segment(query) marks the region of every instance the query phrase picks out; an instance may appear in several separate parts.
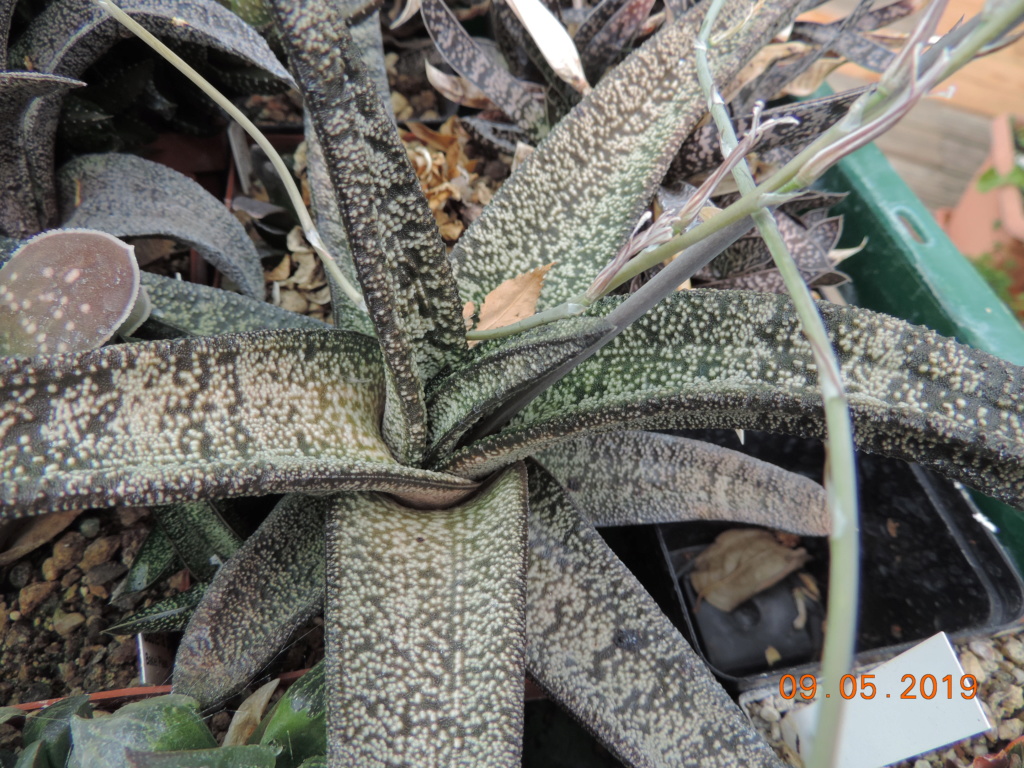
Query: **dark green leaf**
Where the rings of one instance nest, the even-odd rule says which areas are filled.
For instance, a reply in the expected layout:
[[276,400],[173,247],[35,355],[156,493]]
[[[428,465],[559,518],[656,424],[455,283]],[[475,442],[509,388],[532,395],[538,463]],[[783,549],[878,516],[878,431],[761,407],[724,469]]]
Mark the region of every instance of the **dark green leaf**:
[[194,578],[204,582],[211,579],[223,563],[233,556],[243,541],[222,519],[217,511],[209,502],[199,501],[167,505],[154,505],[152,512],[158,524],[167,534],[177,552]]
[[648,16],[653,5],[653,0],[628,0],[613,15],[591,38],[585,46],[580,49],[580,55],[588,80],[596,83],[608,67],[624,55]]
[[202,602],[196,610],[179,646],[173,673],[173,689],[209,704],[222,700],[244,687],[277,653],[298,627],[321,609],[324,590],[324,519],[332,498],[293,494],[284,498],[257,530],[215,576]]
[[183,565],[178,557],[170,540],[161,528],[155,528],[150,531],[123,581],[118,587],[112,599],[122,594],[127,594],[145,589],[154,584],[162,577],[180,569]]
[[277,768],[296,768],[309,758],[325,755],[327,750],[326,733],[326,695],[324,662],[320,662],[293,684],[260,724],[249,742],[277,746],[283,749],[277,760]]
[[108,634],[123,635],[142,633],[179,632],[185,629],[195,609],[199,604],[208,589],[208,583],[197,583],[186,591],[170,596],[136,612],[131,616],[106,630]]
[[[657,34],[608,75],[553,130],[526,163],[515,172],[458,242],[452,254],[463,299],[478,303],[507,277],[556,261],[544,284],[539,310],[564,301],[583,291],[629,236],[683,138],[691,132],[707,109],[692,63],[692,50],[703,15],[703,4]],[[764,5],[721,44],[710,49],[710,63],[718,78],[726,83],[766,41],[796,13],[800,0],[784,0]],[[719,15],[717,30],[730,29],[748,17],[748,0],[728,0]]]
[[34,191],[33,176],[26,151],[26,143],[29,139],[24,132],[22,119],[26,109],[35,97],[61,93],[66,89],[84,86],[79,80],[35,72],[0,72],[0,113],[5,117],[0,123],[0,231],[15,237],[26,237],[45,228],[46,220],[43,212],[38,208]]
[[[576,434],[630,428],[751,428],[796,435],[821,436],[824,427],[821,397],[811,354],[788,299],[770,295],[724,291],[684,291],[657,306],[598,353],[536,399],[502,432],[463,449],[443,465],[445,470],[469,477],[484,477],[498,468]],[[843,370],[858,446],[865,450],[915,461],[1014,505],[1024,506],[1024,369],[902,321],[859,308],[819,304]],[[604,302],[598,313],[605,314],[614,302]]]
[[86,694],[62,699],[27,718],[22,734],[23,743],[27,745],[37,742],[41,742],[44,761],[54,768],[62,768],[66,764],[71,748],[71,720],[73,716],[88,718],[92,716],[93,709]]
[[[113,45],[131,34],[97,5],[76,0],[56,0],[34,19],[11,50],[11,59],[20,67],[77,78]],[[235,15],[212,0],[127,0],[120,4],[122,9],[157,36],[213,48],[240,58],[275,75],[288,84],[292,82],[289,73],[280,64],[260,35]],[[59,95],[38,99],[30,106],[21,123],[21,139],[26,151],[30,176],[35,186],[36,202],[42,218],[39,229],[56,224],[56,195],[54,189],[54,140],[62,100]]]
[[201,497],[255,495],[293,490],[375,490],[398,493],[413,503],[449,504],[473,487],[464,481],[397,464],[380,435],[384,378],[377,344],[363,335],[334,331],[280,331],[121,345],[78,355],[0,360],[0,413],[5,426],[0,462],[0,497],[6,514],[101,505],[169,503]]
[[233,281],[249,296],[262,298],[264,294],[263,271],[254,244],[239,221],[215,198],[196,182],[166,166],[131,155],[109,153],[78,157],[64,165],[58,174],[59,206],[64,226],[95,228],[119,237],[150,236],[170,237],[193,246],[203,257]]
[[126,751],[127,768],[275,768],[276,760],[276,750],[261,746],[249,745],[245,746],[230,746],[196,750],[165,752],[145,752],[130,749]]
[[434,455],[450,454],[457,442],[477,421],[541,376],[571,359],[608,328],[591,317],[552,326],[548,326],[498,342],[480,345],[461,363],[433,381],[427,394],[429,411],[431,416],[430,429],[431,450]]
[[[288,311],[268,303],[223,290],[143,272],[142,281],[148,292],[153,305],[152,317],[198,336],[206,336],[269,329],[327,329],[326,324],[313,318]],[[361,325],[361,329],[367,330],[368,316],[351,308],[349,327],[341,330],[361,330],[352,326]]]
[[13,768],[51,768],[48,762],[43,749],[44,746],[42,742],[37,742],[29,744],[19,756]]
[[401,463],[413,464],[421,460],[426,448],[426,418],[423,399],[423,384],[465,346],[461,307],[444,245],[396,131],[362,65],[354,58],[344,18],[316,0],[278,0],[274,12],[290,61],[298,73],[306,105],[314,123],[334,186],[367,305],[374,322],[388,374],[384,435]]
[[597,527],[699,520],[730,520],[813,536],[826,536],[830,529],[824,488],[811,480],[768,463],[710,443],[651,432],[625,431],[594,435],[560,444],[551,450],[539,453],[536,458],[556,478],[578,509]]
[[337,497],[327,525],[328,595],[326,616],[329,758],[332,765],[468,765],[484,768],[520,765],[523,682],[522,666],[524,535],[526,510],[525,471],[519,467],[508,470],[470,502],[450,509],[427,512],[413,511],[380,496],[352,494]]
[[195,700],[179,695],[165,695],[130,703],[108,717],[94,719],[72,718],[71,725],[72,740],[74,747],[66,768],[94,768],[98,766],[122,766],[127,764],[127,750],[162,751],[204,749],[217,747],[216,741],[204,723]]
[[527,584],[527,669],[540,685],[629,766],[697,765],[718,768],[783,765],[646,591],[560,491],[556,482],[539,468],[530,467],[529,561]]

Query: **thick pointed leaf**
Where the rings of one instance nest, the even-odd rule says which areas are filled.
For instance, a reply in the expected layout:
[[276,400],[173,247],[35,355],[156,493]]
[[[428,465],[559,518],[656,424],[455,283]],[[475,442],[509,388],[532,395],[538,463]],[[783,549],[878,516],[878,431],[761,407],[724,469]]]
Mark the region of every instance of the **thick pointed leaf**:
[[151,236],[169,237],[190,244],[209,262],[238,285],[247,296],[262,298],[264,294],[263,272],[257,251],[240,222],[215,198],[196,182],[166,166],[131,155],[110,153],[77,157],[63,166],[58,175],[60,215],[65,227],[93,228],[120,237]]
[[68,89],[84,86],[80,81],[55,75],[33,72],[0,72],[0,113],[5,117],[0,123],[0,231],[14,237],[26,237],[46,227],[44,214],[37,207],[29,161],[26,151],[26,137],[23,131],[22,118],[31,101],[37,97],[60,93]]
[[380,434],[384,382],[382,366],[374,341],[355,334],[330,331],[281,331],[123,345],[77,355],[0,360],[0,424],[4,425],[0,455],[0,497],[7,517],[39,509],[59,509],[101,505],[165,503],[202,497],[254,495],[293,490],[376,490],[401,493],[413,503],[449,504],[471,488],[464,481],[396,464]]
[[45,760],[51,766],[65,766],[71,747],[71,717],[91,717],[93,709],[86,694],[62,699],[27,718],[22,733],[23,744],[27,745],[40,741]]
[[624,55],[648,16],[653,5],[653,0],[630,0],[619,8],[608,22],[595,34],[581,51],[581,55],[587,76],[592,82],[596,82],[607,68]]
[[[466,447],[441,467],[468,477],[484,477],[498,468],[576,434],[630,428],[746,428],[817,437],[823,434],[823,410],[813,360],[789,300],[779,296],[727,291],[684,291],[663,302],[532,403],[503,432]],[[819,303],[843,372],[859,448],[916,462],[1018,506],[1024,504],[1024,369],[902,321],[863,309]],[[618,302],[605,301],[601,314]]]
[[328,699],[329,758],[332,765],[439,765],[479,768],[519,766],[522,723],[522,655],[526,481],[522,466],[504,473],[469,503],[455,508],[427,513],[406,509],[383,497],[351,494],[339,497],[328,521],[327,551],[326,676],[331,695]]
[[527,584],[527,668],[532,677],[630,767],[691,766],[733,768],[782,765],[773,752],[642,587],[563,494],[554,479],[534,466],[530,469],[529,562]]
[[[56,0],[36,17],[11,49],[10,58],[19,67],[77,78],[113,45],[131,34],[97,5],[76,0]],[[212,0],[127,0],[120,4],[125,11],[159,37],[210,47],[235,56],[290,83],[291,77],[278,61],[262,37],[233,13]],[[56,196],[53,184],[54,170],[53,149],[62,98],[57,95],[38,99],[30,106],[22,121],[22,138],[25,142],[29,168],[43,227],[56,224]]]
[[332,504],[331,498],[292,493],[285,497],[230,561],[218,572],[193,616],[178,648],[173,673],[173,691],[193,696],[205,705],[221,701],[244,687],[279,651],[299,626],[322,609],[324,592],[324,526],[326,511]]
[[260,724],[249,742],[279,747],[283,751],[278,760],[278,768],[297,768],[306,759],[326,754],[326,698],[325,665],[322,660],[289,687],[286,692]]
[[209,584],[200,582],[195,584],[187,590],[158,601],[152,605],[139,610],[126,619],[106,630],[109,634],[120,635],[143,633],[179,632],[186,628],[191,617],[208,589]]
[[768,463],[710,443],[651,432],[625,431],[589,436],[563,443],[535,457],[556,478],[576,506],[596,527],[698,520],[729,520],[822,537],[830,532],[824,487],[807,478]]
[[[660,32],[604,78],[572,112],[557,125],[523,166],[510,178],[460,240],[452,254],[463,299],[480,303],[486,294],[509,275],[520,274],[553,261],[557,262],[546,279],[539,307],[543,309],[582,292],[628,238],[680,144],[705,113],[705,103],[692,62],[692,51],[704,10],[702,4]],[[738,29],[708,53],[715,75],[726,81],[781,27],[791,20],[802,0],[784,0],[763,5],[755,16],[748,19],[749,1],[728,0],[719,15],[717,30]]]
[[424,25],[438,50],[449,65],[478,88],[521,128],[536,136],[546,121],[542,104],[536,93],[524,82],[515,78],[473,40],[443,0],[423,0],[420,10]]
[[183,565],[174,549],[173,545],[163,530],[157,527],[151,530],[131,565],[125,578],[118,586],[112,600],[122,594],[126,594],[142,590],[154,584],[162,577],[180,569]]
[[197,750],[189,750],[166,752],[153,752],[130,750],[126,751],[126,768],[275,768],[277,755],[275,749],[254,745],[228,746]]
[[126,765],[127,750],[163,751],[212,748],[217,746],[216,741],[204,723],[195,701],[185,696],[165,695],[131,703],[123,707],[111,716],[92,719],[72,717],[71,730],[73,749],[66,768],[92,768],[99,765],[110,766]]
[[9,36],[12,17],[17,3],[16,0],[0,0],[0,70],[8,70],[7,44]]
[[499,342],[482,345],[471,352],[467,359],[433,382],[427,394],[429,411],[431,416],[430,428],[431,452],[438,456],[450,454],[458,441],[476,422],[540,377],[571,359],[608,329],[599,319],[583,318],[569,323],[546,327]]
[[218,512],[209,502],[199,501],[167,505],[154,505],[152,512],[160,528],[166,532],[176,551],[194,578],[204,582],[211,579],[223,563],[236,553],[243,540],[223,520]]
[[361,63],[354,58],[344,18],[338,13],[325,17],[316,0],[276,0],[275,15],[291,64],[296,70],[332,178],[364,296],[377,332],[388,374],[384,435],[404,464],[418,463],[426,448],[426,418],[423,399],[423,384],[465,346],[461,308],[445,248],[397,133]]
[[133,247],[106,233],[83,229],[46,231],[26,242],[0,270],[0,354],[14,356],[28,356],[58,352],[86,352],[102,346],[129,317],[139,295],[140,275]]
[[193,283],[144,272],[141,279],[153,304],[152,317],[197,336],[208,336],[268,329],[327,329],[326,324],[313,318],[292,312],[262,301],[255,300],[235,293]]

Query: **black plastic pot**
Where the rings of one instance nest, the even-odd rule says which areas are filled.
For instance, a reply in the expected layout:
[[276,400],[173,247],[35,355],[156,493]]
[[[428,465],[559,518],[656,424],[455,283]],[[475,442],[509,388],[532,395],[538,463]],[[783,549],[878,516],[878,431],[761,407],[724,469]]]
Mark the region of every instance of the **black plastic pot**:
[[[858,460],[861,500],[861,590],[857,646],[859,662],[867,663],[890,656],[942,630],[953,636],[990,633],[1024,616],[1024,582],[968,494],[958,486],[898,460],[860,454]],[[822,602],[805,601],[807,617],[801,628],[793,628],[798,612],[792,590],[801,584],[796,573],[728,613],[697,600],[688,576],[693,558],[733,523],[694,522],[654,527],[664,560],[661,578],[667,579],[675,606],[668,611],[719,679],[734,692],[761,686],[783,674],[812,670],[820,661],[828,571],[827,540],[807,537],[801,543],[813,557],[804,569],[814,577],[822,592]],[[746,452],[819,481],[825,457],[820,441],[748,432],[744,447],[734,432],[712,431],[688,434]],[[641,578],[662,603],[666,598],[664,585],[651,584],[652,572]],[[782,658],[771,664],[765,654],[770,645]]]

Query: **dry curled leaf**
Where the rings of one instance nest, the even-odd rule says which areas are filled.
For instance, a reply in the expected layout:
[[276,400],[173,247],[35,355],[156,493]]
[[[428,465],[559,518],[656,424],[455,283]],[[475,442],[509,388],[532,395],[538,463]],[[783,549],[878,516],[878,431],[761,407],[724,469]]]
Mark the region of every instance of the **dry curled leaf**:
[[82,510],[70,510],[72,511],[56,512],[13,523],[12,524],[21,528],[16,534],[10,531],[4,532],[12,537],[6,550],[0,554],[0,567],[7,566],[41,546],[51,541],[72,523]]
[[511,0],[507,3],[519,20],[528,31],[547,62],[558,76],[580,93],[585,94],[590,90],[579,55],[574,42],[559,20],[538,0]]
[[771,532],[760,529],[731,529],[720,534],[712,545],[699,554],[694,562],[695,568],[690,575],[692,585],[698,596],[720,610],[729,612],[751,597],[779,582],[789,574],[801,568],[810,557],[804,548],[792,549],[778,543]]
[[467,79],[460,76],[451,75],[443,72],[426,61],[424,61],[427,79],[434,88],[443,96],[453,102],[473,109],[494,109],[495,105],[483,92]]
[[280,683],[280,679],[274,679],[262,686],[247,698],[235,713],[231,721],[222,746],[245,745],[260,722],[271,697]]
[[503,282],[487,295],[480,309],[479,320],[476,330],[489,330],[505,326],[530,316],[535,312],[545,276],[552,266],[553,262]]

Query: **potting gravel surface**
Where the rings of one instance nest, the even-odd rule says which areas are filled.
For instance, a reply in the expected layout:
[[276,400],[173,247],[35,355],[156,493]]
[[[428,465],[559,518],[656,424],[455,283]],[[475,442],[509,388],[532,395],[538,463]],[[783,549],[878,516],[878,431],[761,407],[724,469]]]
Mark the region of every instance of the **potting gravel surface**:
[[[997,752],[1024,733],[1024,628],[1016,628],[994,637],[981,637],[954,644],[964,672],[975,676],[979,682],[978,696],[983,709],[993,727],[985,733],[916,757],[893,764],[894,768],[970,768],[975,757]],[[776,688],[746,703],[745,710],[755,725],[765,736],[782,759],[790,765],[800,767],[803,763],[782,740],[780,721],[791,709],[806,705],[798,699],[787,700],[778,695]],[[893,723],[894,728],[900,727],[898,723]]]
[[[129,687],[139,683],[135,636],[111,636],[103,631],[137,610],[178,591],[184,586],[181,573],[166,579],[148,591],[122,596],[112,605],[109,597],[130,566],[150,528],[149,512],[142,507],[85,512],[51,541],[0,571],[0,705],[12,705],[71,695]],[[19,729],[0,725],[0,749],[20,742]]]

